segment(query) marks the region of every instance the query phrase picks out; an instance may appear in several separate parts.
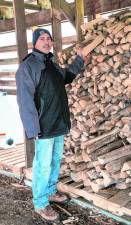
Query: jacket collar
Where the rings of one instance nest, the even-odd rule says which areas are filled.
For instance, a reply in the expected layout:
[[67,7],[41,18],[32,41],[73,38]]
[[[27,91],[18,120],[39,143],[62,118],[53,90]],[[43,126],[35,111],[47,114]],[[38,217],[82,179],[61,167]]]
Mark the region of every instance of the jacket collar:
[[33,49],[32,54],[38,58],[36,59],[38,59],[43,62],[44,61],[48,60],[46,59],[52,60],[54,56],[50,51],[48,54],[43,53],[39,51],[34,50]]

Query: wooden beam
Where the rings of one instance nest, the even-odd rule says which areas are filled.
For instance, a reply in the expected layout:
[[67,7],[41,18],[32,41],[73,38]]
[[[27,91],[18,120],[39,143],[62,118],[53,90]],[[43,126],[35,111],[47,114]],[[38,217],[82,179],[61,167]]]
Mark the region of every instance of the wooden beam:
[[18,64],[18,58],[12,58],[8,59],[0,59],[0,65],[7,65]]
[[84,22],[84,0],[75,0],[75,7],[76,17],[75,15],[76,21],[75,19],[76,23],[76,27],[77,37],[78,42],[81,42],[83,40],[82,29],[81,31],[81,26]]
[[77,38],[76,35],[74,35],[72,36],[63,37],[62,39],[62,43],[63,45],[74,44],[77,42]]
[[[33,26],[44,25],[51,24],[51,22],[52,14],[50,9],[44,9],[39,12],[32,13],[28,14],[25,16],[26,24],[26,28],[29,28]],[[15,24],[14,19],[10,19],[6,20],[0,20],[0,32],[2,32],[13,31],[15,28]],[[61,7],[61,13],[59,11],[59,17],[61,20],[61,21],[65,20],[66,17],[68,20],[68,16],[66,8],[65,9],[66,13],[64,13]],[[72,15],[73,13],[72,20],[75,28],[75,22],[73,10],[71,10]],[[71,23],[71,18],[70,21]],[[63,15],[62,13],[63,12]]]
[[[10,52],[15,51],[13,52],[17,51],[17,46],[15,45],[12,45],[8,46],[0,47],[0,53],[3,52],[1,53],[6,52]],[[28,49],[31,49],[32,47],[32,43],[28,43]]]
[[15,72],[0,72],[0,77],[5,77],[14,78],[15,76]]
[[61,10],[65,17],[66,18],[71,22],[74,27],[75,27],[75,14],[73,9],[72,11],[71,4],[68,3],[64,0],[60,0],[60,6]]
[[[51,23],[51,10],[42,10],[42,11],[34,13],[27,14],[25,17],[26,27],[27,28],[34,26],[43,25],[43,24],[47,24]],[[0,32],[5,32],[15,30],[15,23],[14,19],[9,19],[7,20],[0,20]],[[65,17],[61,18],[64,19],[64,18]]]
[[55,16],[56,12],[56,10],[60,11],[60,0],[51,0],[52,12],[52,28],[53,38],[54,46],[53,44],[54,50],[54,55],[57,60],[57,53],[62,50],[62,40],[61,27],[61,23],[60,19]]
[[0,78],[0,86],[10,86],[15,87],[16,86],[16,82],[13,80],[1,80]]
[[[25,3],[24,6],[25,9],[33,10],[37,11],[41,10],[41,7],[39,6],[38,5]],[[8,1],[0,0],[0,6],[13,7],[13,3],[10,1]]]
[[22,0],[18,2],[18,0],[13,0],[13,5],[15,17],[15,22],[16,34],[17,44],[18,52],[18,56],[19,62],[22,62],[22,59],[26,56],[28,52],[27,43],[26,28],[25,19],[24,2],[24,0]]
[[[77,38],[74,34],[73,36],[63,37],[62,40],[62,44],[65,45],[71,44],[75,44],[77,40]],[[17,51],[17,46],[15,45],[10,45],[12,46],[8,46],[0,47],[0,52],[3,52],[1,53],[6,52]],[[28,43],[28,49],[32,49],[32,43]]]

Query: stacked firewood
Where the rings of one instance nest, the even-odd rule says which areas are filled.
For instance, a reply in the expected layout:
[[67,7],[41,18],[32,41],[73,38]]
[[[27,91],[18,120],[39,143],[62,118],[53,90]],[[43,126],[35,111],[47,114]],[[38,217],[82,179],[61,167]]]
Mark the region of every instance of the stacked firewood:
[[[123,169],[126,162],[130,164],[131,156],[131,71],[131,11],[122,14],[118,14],[105,20],[100,18],[82,25],[83,34],[85,39],[81,45],[83,48],[83,53],[85,56],[90,53],[90,58],[84,68],[82,73],[70,84],[67,87],[71,117],[72,127],[70,134],[66,137],[65,142],[64,162],[61,167],[61,174],[69,174],[74,181],[83,181],[84,185],[92,188],[92,190],[96,192],[103,188],[114,184],[116,188],[123,189],[131,186],[130,172]],[[61,67],[65,67],[73,61],[76,56],[77,45],[71,50],[70,48],[68,52],[63,52],[59,54],[59,59]]]

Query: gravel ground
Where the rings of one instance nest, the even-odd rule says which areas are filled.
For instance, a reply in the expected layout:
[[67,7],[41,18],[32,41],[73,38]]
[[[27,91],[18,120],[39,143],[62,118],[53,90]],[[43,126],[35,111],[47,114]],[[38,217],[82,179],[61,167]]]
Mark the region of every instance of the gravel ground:
[[[13,178],[9,178],[5,176],[1,175],[0,176],[0,225],[44,225],[49,224],[44,222],[34,213],[34,211],[32,203],[32,194],[30,188],[19,185],[19,180]],[[100,215],[99,213],[88,209],[84,209],[77,205],[73,204],[69,201],[69,202],[62,205],[53,204],[52,207],[60,213],[60,221],[56,224],[61,225],[63,224],[68,225],[72,224],[75,225],[124,225],[123,223],[119,223],[108,218]]]

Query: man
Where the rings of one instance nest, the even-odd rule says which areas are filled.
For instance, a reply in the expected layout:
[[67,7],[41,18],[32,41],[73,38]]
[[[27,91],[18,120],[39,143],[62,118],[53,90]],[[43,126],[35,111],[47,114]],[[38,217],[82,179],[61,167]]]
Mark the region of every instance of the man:
[[79,54],[72,65],[70,65],[68,69],[61,69],[53,60],[53,55],[50,51],[52,47],[53,43],[52,37],[48,30],[37,28],[33,34],[33,52],[27,55],[27,56],[20,65],[16,73],[17,97],[21,119],[28,139],[35,138],[35,154],[33,162],[32,175],[32,180],[33,202],[35,210],[45,221],[53,221],[58,219],[58,213],[50,206],[49,202],[53,201],[58,202],[62,202],[66,200],[66,196],[56,192],[56,185],[58,178],[64,143],[64,135],[68,133],[70,129],[70,118],[68,105],[68,101],[65,89],[65,85],[71,83],[83,66],[84,62],[80,55],[82,50],[79,50]]

